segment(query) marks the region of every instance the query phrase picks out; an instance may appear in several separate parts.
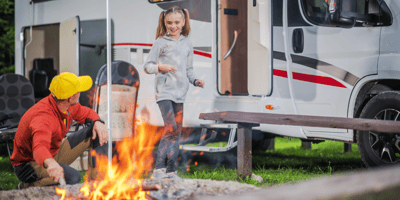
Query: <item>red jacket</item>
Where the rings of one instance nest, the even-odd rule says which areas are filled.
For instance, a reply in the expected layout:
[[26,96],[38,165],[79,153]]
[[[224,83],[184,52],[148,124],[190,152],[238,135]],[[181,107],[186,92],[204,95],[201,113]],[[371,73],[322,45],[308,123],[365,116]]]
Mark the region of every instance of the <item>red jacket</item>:
[[[14,167],[30,161],[35,161],[40,165],[44,167],[44,160],[48,158],[53,158],[59,150],[61,141],[68,132],[73,120],[83,124],[87,118],[94,120],[99,118],[98,114],[89,108],[81,105],[78,103],[74,105],[70,106],[67,113],[62,113],[59,109],[54,98],[50,95],[49,95],[37,103],[32,107],[22,116],[15,135],[14,142],[14,148],[13,153],[10,159],[12,164]],[[66,124],[63,122],[66,118]]]

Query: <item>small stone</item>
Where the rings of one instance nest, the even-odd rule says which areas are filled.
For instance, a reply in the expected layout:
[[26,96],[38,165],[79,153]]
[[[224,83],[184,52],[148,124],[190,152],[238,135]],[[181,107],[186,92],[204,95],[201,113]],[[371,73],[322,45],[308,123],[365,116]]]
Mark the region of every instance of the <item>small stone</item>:
[[252,174],[251,178],[252,177],[251,179],[256,181],[260,183],[264,182],[263,181],[263,178],[262,177],[258,175]]

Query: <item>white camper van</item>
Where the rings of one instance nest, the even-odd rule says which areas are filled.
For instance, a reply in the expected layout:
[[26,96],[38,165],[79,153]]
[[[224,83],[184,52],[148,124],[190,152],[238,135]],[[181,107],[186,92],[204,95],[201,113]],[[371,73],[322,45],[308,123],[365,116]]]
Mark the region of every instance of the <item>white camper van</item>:
[[[122,60],[132,64],[140,74],[140,86],[136,116],[139,122],[146,121],[153,125],[162,126],[162,119],[154,97],[154,75],[144,74],[143,67],[154,40],[160,12],[174,5],[189,9],[192,30],[190,37],[194,47],[194,73],[206,82],[205,89],[190,87],[184,109],[184,126],[192,128],[223,127],[215,122],[200,120],[198,114],[219,111],[236,111],[358,118],[368,118],[390,120],[399,120],[400,110],[400,56],[400,1],[396,0],[110,0],[111,34],[113,60]],[[106,0],[17,0],[15,4],[16,73],[24,75],[28,78],[35,59],[51,58],[57,73],[68,71],[81,75],[90,75],[94,79],[99,68],[106,63]],[[364,162],[368,167],[400,163],[400,134],[381,134],[377,132],[359,133],[353,130],[261,124],[254,129],[266,135],[286,136],[312,140],[334,140],[357,143]],[[89,101],[82,95],[81,103],[85,105]],[[235,129],[227,124],[226,128]]]

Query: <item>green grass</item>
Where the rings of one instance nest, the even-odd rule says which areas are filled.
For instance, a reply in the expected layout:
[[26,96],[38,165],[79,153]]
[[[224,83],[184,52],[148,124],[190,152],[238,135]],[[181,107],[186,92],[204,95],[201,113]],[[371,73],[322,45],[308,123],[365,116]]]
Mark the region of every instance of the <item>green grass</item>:
[[[0,191],[3,190],[9,190],[16,189],[17,186],[20,182],[16,176],[13,170],[10,162],[9,157],[0,157]],[[81,182],[82,184],[84,180],[85,171],[80,171],[82,177]]]
[[[275,138],[275,151],[270,150],[263,152],[253,153],[252,161],[253,165],[253,173],[262,177],[264,181],[261,183],[251,180],[246,180],[240,181],[262,187],[266,187],[288,183],[298,182],[325,176],[329,176],[333,174],[351,170],[362,169],[364,168],[357,146],[353,144],[351,153],[344,153],[344,147],[342,142],[338,142],[328,141],[317,144],[312,144],[312,149],[307,149],[301,148],[301,139],[293,139],[289,141],[283,138]],[[182,173],[181,176],[185,178],[207,179],[218,180],[237,180],[237,171],[234,169],[227,169],[223,166],[217,168],[203,165],[198,166],[190,165],[190,171]]]
[[[251,184],[261,187],[267,187],[284,184],[304,181],[315,178],[327,176],[337,173],[360,170],[364,169],[358,150],[357,145],[352,144],[352,153],[344,153],[343,142],[338,142],[328,141],[317,144],[312,144],[312,149],[303,149],[301,146],[301,141],[297,139],[288,140],[284,138],[275,138],[275,151],[270,150],[263,152],[253,152],[252,161],[253,173],[262,177],[265,180],[261,183],[251,180],[241,180],[240,182]],[[224,166],[217,167],[207,165],[207,163],[201,163],[197,166],[190,164],[190,172],[184,169],[180,170],[179,175],[184,178],[199,179],[206,179],[231,181],[237,181],[237,173],[236,169],[228,168]],[[15,189],[19,181],[15,175],[11,167],[10,162],[8,157],[0,157],[0,190],[6,190]],[[214,146],[224,145],[224,143],[208,144]],[[81,172],[82,176],[82,183],[85,172]]]
[[20,181],[17,178],[12,168],[10,161],[8,157],[0,157],[0,190],[8,190],[15,189],[17,185]]
[[[203,146],[212,147],[226,147],[228,143],[229,142],[216,142],[212,143],[208,143],[205,145]],[[185,144],[185,146],[195,146],[198,144]]]

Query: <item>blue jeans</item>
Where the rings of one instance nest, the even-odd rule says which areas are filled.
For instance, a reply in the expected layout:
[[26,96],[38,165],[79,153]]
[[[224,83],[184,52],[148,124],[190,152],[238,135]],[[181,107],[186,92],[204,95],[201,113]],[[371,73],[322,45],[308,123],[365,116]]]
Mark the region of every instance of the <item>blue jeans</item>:
[[177,161],[179,152],[180,136],[182,128],[183,114],[183,103],[176,103],[170,100],[164,100],[157,102],[159,106],[163,118],[164,124],[164,132],[159,144],[159,149],[158,147],[155,169],[165,168],[167,173],[176,171]]

